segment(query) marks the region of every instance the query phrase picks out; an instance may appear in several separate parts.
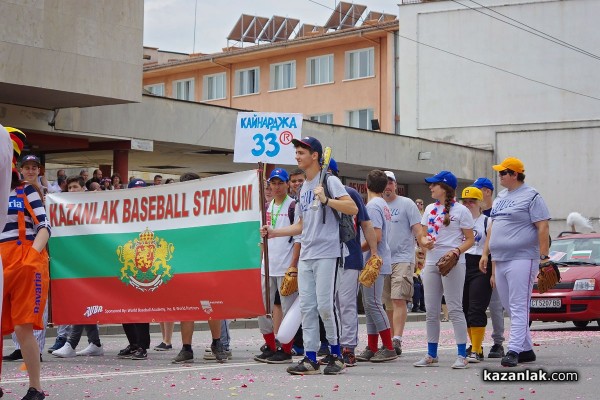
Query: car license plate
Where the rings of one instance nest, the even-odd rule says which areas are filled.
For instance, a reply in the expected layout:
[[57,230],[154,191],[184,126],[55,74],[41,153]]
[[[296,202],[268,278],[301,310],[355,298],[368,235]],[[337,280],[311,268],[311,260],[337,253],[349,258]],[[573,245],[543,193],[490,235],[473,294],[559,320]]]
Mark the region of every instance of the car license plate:
[[560,308],[562,304],[561,303],[561,299],[531,299],[531,307],[534,308]]

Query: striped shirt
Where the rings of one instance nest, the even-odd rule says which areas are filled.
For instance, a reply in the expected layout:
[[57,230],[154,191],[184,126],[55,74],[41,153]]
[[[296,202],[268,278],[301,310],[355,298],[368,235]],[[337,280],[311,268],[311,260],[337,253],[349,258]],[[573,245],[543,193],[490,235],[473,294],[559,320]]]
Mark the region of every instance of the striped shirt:
[[28,184],[24,186],[24,191],[33,211],[37,218],[39,223],[36,225],[24,205],[22,199],[17,196],[16,189],[13,189],[10,194],[8,208],[8,213],[5,226],[3,231],[0,235],[0,242],[14,241],[19,239],[18,214],[19,210],[23,210],[25,214],[26,236],[27,239],[33,241],[40,229],[45,228],[51,233],[51,228],[48,219],[46,215],[44,206],[36,189],[32,186]]

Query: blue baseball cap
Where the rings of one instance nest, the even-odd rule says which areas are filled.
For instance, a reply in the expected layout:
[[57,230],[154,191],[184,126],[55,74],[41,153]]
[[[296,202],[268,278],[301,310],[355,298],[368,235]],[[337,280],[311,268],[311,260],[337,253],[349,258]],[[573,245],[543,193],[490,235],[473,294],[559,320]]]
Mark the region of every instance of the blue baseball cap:
[[484,177],[479,177],[472,185],[473,187],[477,187],[478,189],[487,188],[493,191],[494,187],[492,183],[488,178]]
[[128,185],[128,188],[133,188],[146,187],[146,183],[144,180],[139,178],[134,178],[136,179],[131,180]]
[[449,171],[442,171],[432,177],[426,178],[425,177],[425,182],[432,184],[435,183],[442,183],[446,184],[454,189],[458,188],[457,187],[457,178]]
[[289,176],[285,169],[279,168],[277,168],[272,171],[268,180],[270,182],[272,179],[277,178],[284,182],[288,182],[289,180]]
[[33,154],[29,154],[23,156],[20,161],[20,164],[23,165],[28,162],[33,162],[41,166],[41,163],[40,158]]
[[321,160],[323,152],[323,149],[320,141],[313,137],[305,137],[301,139],[292,139],[292,144],[296,147],[300,146],[317,152],[318,154],[319,160]]
[[339,172],[339,169],[337,165],[337,162],[332,158],[331,157],[329,165],[329,169],[336,174],[340,173]]

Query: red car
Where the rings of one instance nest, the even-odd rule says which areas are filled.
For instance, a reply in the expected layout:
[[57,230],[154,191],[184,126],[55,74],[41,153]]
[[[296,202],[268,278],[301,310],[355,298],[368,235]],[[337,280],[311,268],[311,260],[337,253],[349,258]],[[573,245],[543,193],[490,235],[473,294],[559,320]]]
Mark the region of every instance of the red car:
[[530,321],[540,321],[547,322],[556,321],[561,322],[572,321],[577,328],[585,328],[590,322],[596,321],[600,327],[600,234],[594,233],[587,234],[571,233],[563,233],[557,238],[552,241],[550,256],[552,261],[559,263],[559,268],[561,275],[561,281],[554,288],[543,294],[539,294],[537,287],[537,281],[534,285],[530,307]]

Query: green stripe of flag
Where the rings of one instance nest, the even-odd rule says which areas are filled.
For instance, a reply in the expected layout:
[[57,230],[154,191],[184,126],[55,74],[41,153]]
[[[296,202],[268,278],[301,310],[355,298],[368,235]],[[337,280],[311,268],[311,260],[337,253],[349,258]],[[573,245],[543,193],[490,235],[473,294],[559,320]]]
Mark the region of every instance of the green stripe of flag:
[[[155,236],[174,245],[173,258],[167,262],[171,267],[173,273],[215,272],[220,271],[260,268],[260,249],[258,245],[260,238],[258,220],[231,224],[159,231],[155,231]],[[139,232],[128,233],[55,237],[50,238],[51,273],[52,279],[66,279],[120,276],[120,271],[123,266],[117,253],[117,248],[138,237]]]

